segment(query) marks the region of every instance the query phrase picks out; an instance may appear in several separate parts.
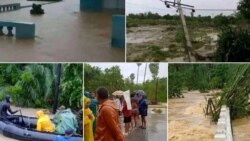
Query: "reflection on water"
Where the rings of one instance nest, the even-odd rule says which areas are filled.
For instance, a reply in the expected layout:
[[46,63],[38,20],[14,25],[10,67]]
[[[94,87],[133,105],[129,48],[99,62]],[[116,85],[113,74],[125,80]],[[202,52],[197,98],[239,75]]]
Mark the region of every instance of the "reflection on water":
[[[31,16],[29,13],[30,8],[26,8],[16,11],[0,13],[0,20],[13,20],[29,22],[34,22],[36,25],[36,36],[35,40],[18,40],[4,36],[0,36],[0,61],[5,61],[75,61],[124,61],[124,49],[111,48],[111,36],[112,16],[113,12],[108,11],[95,13],[96,12],[79,12],[79,0],[64,0],[64,1],[47,5],[43,5],[43,7],[45,14],[41,16]],[[34,3],[23,0],[1,0],[1,4],[5,4],[10,2],[21,2],[21,5],[28,5]]]

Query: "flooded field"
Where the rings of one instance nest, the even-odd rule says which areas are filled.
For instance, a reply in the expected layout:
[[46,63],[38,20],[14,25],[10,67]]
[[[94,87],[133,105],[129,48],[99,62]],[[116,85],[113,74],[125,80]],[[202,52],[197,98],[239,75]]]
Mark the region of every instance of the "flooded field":
[[[51,4],[47,4],[42,6],[46,14],[39,16],[32,16],[29,12],[31,8],[23,8],[20,10],[9,12],[0,13],[0,20],[9,20],[30,22],[34,22],[36,25],[36,36],[35,40],[17,40],[11,37],[0,36],[0,61],[30,62],[59,61],[63,62],[80,61],[96,61],[101,62],[106,61],[124,61],[125,53],[125,49],[115,48],[111,48],[112,15],[116,12],[112,11],[96,12],[80,12],[79,7],[79,0],[62,0],[64,1]],[[0,2],[0,4],[5,4],[9,3],[20,2],[22,7],[24,5],[29,5],[33,3],[25,0],[5,0]],[[4,33],[8,32],[5,28]]]
[[203,109],[206,103],[204,98],[204,94],[201,93],[197,91],[191,91],[193,92],[184,93],[184,98],[173,99],[169,99],[169,108],[168,112],[169,112],[168,116],[169,120],[168,125],[169,123],[168,131],[169,129],[169,141],[184,141],[182,140],[189,141],[213,141],[214,139],[214,135],[216,130],[216,126],[215,123],[212,123],[210,118],[204,116]]
[[[182,30],[180,26],[172,25],[144,25],[146,26],[131,27],[127,28],[127,61],[159,61],[176,62],[180,62],[187,61],[186,57],[185,48],[183,47],[182,34]],[[197,60],[202,61],[211,61],[215,52],[217,48],[216,46],[217,36],[218,33],[212,28],[198,28],[200,27],[194,29],[190,29],[190,34],[192,41],[193,49],[192,47],[193,54]]]

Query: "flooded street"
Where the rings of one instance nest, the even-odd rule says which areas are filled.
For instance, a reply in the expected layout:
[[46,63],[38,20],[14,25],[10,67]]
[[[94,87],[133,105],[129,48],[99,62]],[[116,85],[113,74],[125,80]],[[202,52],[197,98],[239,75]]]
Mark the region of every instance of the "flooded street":
[[191,91],[193,92],[184,93],[184,98],[173,99],[169,99],[169,107],[168,105],[169,111],[169,118],[169,141],[184,141],[182,140],[189,141],[213,141],[214,139],[214,135],[216,130],[216,126],[214,122],[213,124],[210,119],[205,117],[203,113],[203,109],[205,105],[205,100],[203,94],[197,91]]
[[[68,62],[75,61],[77,62],[82,61],[97,61],[101,62],[106,61],[124,61],[124,49],[118,48],[111,48],[112,16],[115,13],[110,11],[100,12],[80,12],[79,7],[80,0],[62,0],[64,1],[51,4],[47,4],[42,6],[46,14],[39,16],[32,16],[29,12],[31,8],[23,8],[20,10],[9,12],[0,13],[0,20],[9,20],[30,22],[34,22],[36,25],[36,38],[33,40],[17,40],[12,37],[0,36],[0,60],[3,61],[37,62],[52,61]],[[0,2],[2,4],[18,2],[18,0],[5,0]],[[21,6],[33,3],[34,2],[28,2],[24,0],[20,0]],[[8,32],[5,28],[4,33]]]
[[[167,109],[165,108],[160,108],[162,111],[162,113],[154,113],[152,110],[152,108],[149,108],[147,120],[147,128],[146,130],[138,128],[134,129],[132,133],[126,137],[127,141],[138,141],[139,138],[140,140],[141,141],[156,141],[154,140],[161,141],[166,141],[167,139]],[[142,123],[140,122],[142,121],[138,120],[139,125]]]

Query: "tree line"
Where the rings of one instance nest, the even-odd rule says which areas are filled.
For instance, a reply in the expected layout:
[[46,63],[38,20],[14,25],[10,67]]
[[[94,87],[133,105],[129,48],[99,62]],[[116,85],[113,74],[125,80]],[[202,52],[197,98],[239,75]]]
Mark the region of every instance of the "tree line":
[[[11,95],[15,105],[24,107],[45,108],[51,108],[56,101],[55,89],[56,89],[55,81],[58,74],[56,72],[56,68],[58,64],[0,64],[0,99],[3,100],[5,99],[6,95]],[[59,94],[58,103],[77,110],[82,107],[82,103],[81,98],[82,98],[83,66],[82,64],[62,64],[60,69],[61,75],[59,79],[60,83],[59,88]]]
[[[84,81],[85,90],[88,91],[95,92],[95,90],[99,87],[103,86],[107,88],[111,94],[116,91],[119,90],[130,90],[130,92],[133,92],[139,90],[144,90],[147,94],[147,96],[151,103],[157,103],[158,101],[162,102],[166,102],[167,96],[167,77],[161,78],[158,77],[159,68],[159,64],[157,63],[150,63],[149,66],[150,71],[153,79],[151,80],[145,80],[145,74],[144,77],[144,82],[140,83],[138,83],[138,79],[140,71],[139,70],[141,63],[137,63],[137,76],[135,73],[131,73],[129,77],[128,78],[124,78],[119,67],[120,66],[114,66],[110,68],[106,68],[105,70],[101,70],[101,68],[94,66],[89,65],[91,64],[85,64],[84,69],[84,77],[85,83]],[[157,92],[156,90],[157,87]]]
[[250,82],[250,64],[169,64],[169,92],[168,94],[169,98],[179,97],[183,97],[182,94],[183,90],[199,90],[202,92],[207,92],[213,89],[221,89],[224,91],[216,98],[215,107],[215,111],[213,116],[214,120],[218,119],[220,111],[220,107],[223,105],[227,105],[230,109],[231,118],[235,119],[241,117],[250,115],[249,104],[249,94],[250,90],[248,86]]

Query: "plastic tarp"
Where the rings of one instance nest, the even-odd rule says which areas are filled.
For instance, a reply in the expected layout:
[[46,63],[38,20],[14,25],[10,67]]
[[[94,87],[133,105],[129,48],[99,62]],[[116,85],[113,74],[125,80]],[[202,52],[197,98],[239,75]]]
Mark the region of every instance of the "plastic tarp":
[[130,95],[130,90],[128,90],[124,92],[124,98],[127,104],[127,106],[128,110],[132,110],[131,102]]

